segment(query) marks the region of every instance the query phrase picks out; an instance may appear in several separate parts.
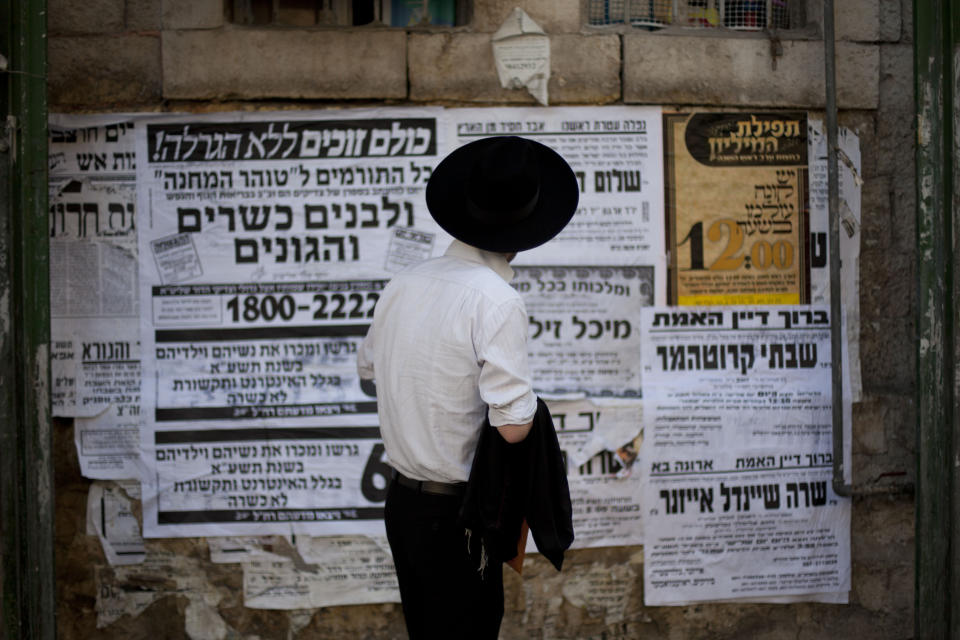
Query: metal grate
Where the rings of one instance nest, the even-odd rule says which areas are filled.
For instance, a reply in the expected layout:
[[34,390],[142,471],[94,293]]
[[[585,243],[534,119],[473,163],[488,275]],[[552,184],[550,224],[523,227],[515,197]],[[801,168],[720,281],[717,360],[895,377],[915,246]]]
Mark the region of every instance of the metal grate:
[[656,28],[671,25],[677,25],[694,28],[725,28],[739,30],[785,29],[790,27],[790,0],[588,0],[588,22],[593,25],[629,24],[638,27]]
[[717,8],[717,0],[688,0],[679,2],[678,19],[678,23],[687,26],[697,28],[711,28],[721,26],[720,17],[720,13]]
[[589,23],[595,25],[607,25],[628,23],[637,26],[648,26],[659,27],[673,23],[675,0],[591,0],[589,4]]
[[770,27],[778,29],[786,29],[790,27],[790,13],[787,0],[772,0],[771,21]]
[[624,19],[624,5],[626,0],[590,0],[588,12],[589,12],[588,19],[589,23],[595,25],[606,25],[623,23]]
[[638,27],[659,27],[668,25],[673,23],[674,15],[674,0],[633,0],[629,5],[628,18],[631,25]]
[[731,29],[742,30],[760,30],[766,28],[767,20],[767,0],[726,0],[721,3],[722,8],[720,13],[723,19],[723,26]]

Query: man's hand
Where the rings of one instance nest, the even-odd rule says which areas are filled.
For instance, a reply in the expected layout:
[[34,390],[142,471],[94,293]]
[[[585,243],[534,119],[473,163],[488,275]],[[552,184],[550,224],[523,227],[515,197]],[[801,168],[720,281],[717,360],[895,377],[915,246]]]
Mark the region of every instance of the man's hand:
[[504,425],[496,427],[503,439],[512,444],[521,442],[527,437],[532,425],[532,421],[524,424],[508,425]]

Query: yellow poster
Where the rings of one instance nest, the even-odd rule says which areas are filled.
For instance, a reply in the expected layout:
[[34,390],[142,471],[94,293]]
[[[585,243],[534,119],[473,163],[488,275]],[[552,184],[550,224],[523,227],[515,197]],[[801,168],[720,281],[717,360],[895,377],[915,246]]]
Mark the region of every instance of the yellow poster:
[[807,125],[805,112],[761,113],[739,113],[664,114],[666,203],[671,274],[669,297],[672,304],[700,306],[715,305],[806,304],[809,300],[807,152]]

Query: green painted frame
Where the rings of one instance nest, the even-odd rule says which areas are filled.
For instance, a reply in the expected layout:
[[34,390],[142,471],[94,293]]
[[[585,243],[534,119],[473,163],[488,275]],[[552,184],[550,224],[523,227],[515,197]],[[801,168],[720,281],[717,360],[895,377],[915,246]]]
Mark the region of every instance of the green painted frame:
[[957,98],[954,78],[957,71],[960,0],[914,0],[914,58],[917,142],[916,169],[917,347],[917,440],[915,630],[916,638],[960,638],[960,494],[960,465],[960,428],[956,404],[958,392],[956,330],[958,323],[956,304],[957,226],[958,197],[955,193],[958,143],[954,136]]
[[53,639],[56,635],[53,530],[54,491],[49,400],[49,278],[47,188],[46,0],[0,0],[0,50],[7,67],[0,71],[2,118],[0,122],[0,545],[2,549],[2,612],[0,635],[7,638]]

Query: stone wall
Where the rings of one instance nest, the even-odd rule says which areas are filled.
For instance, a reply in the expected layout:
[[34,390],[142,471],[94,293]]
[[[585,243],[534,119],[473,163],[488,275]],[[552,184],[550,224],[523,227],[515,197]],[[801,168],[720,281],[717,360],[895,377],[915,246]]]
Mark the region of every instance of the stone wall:
[[[450,106],[533,105],[528,93],[499,87],[488,39],[515,6],[519,5],[552,36],[552,73],[549,88],[551,104],[648,104],[669,106],[801,108],[821,117],[824,106],[823,43],[818,38],[819,2],[807,3],[808,27],[779,35],[779,45],[763,34],[719,34],[585,27],[585,9],[578,0],[474,0],[473,22],[463,27],[400,29],[369,27],[330,29],[242,27],[226,23],[223,0],[48,0],[49,50],[49,104],[51,112],[224,110],[396,104],[440,104]],[[638,547],[574,551],[560,576],[537,556],[528,561],[522,581],[509,571],[502,638],[817,638],[858,637],[894,640],[913,635],[914,328],[914,200],[911,5],[907,0],[851,0],[837,4],[837,55],[840,121],[859,135],[862,155],[861,352],[864,398],[854,408],[853,588],[849,604],[739,605],[723,604],[654,608],[642,606],[642,549]],[[89,481],[80,477],[69,421],[56,423],[58,623],[62,638],[391,638],[404,636],[398,605],[355,606],[292,612],[244,609],[239,566],[211,564],[204,539],[148,541],[149,549],[170,553],[170,573],[120,582],[106,563],[96,538],[85,534],[85,504]],[[156,599],[139,613],[97,630],[95,608],[98,584],[155,594]],[[565,588],[570,583],[603,579],[629,585],[622,611],[605,610]],[[199,602],[179,589],[180,579],[195,581],[208,595]]]

